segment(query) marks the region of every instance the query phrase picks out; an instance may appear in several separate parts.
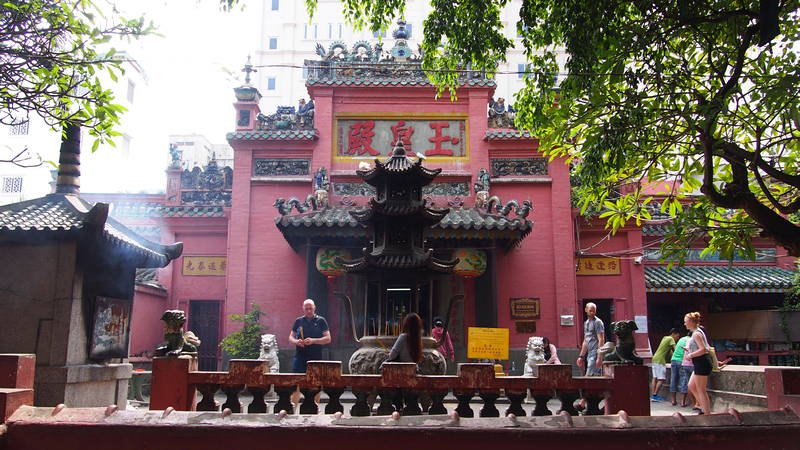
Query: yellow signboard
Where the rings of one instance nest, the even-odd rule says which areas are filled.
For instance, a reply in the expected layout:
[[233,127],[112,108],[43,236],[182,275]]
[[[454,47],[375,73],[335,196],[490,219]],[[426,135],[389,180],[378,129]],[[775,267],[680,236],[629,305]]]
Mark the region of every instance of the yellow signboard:
[[468,327],[468,352],[467,357],[477,359],[492,359],[507,360],[509,353],[509,330],[506,328],[490,328]]
[[227,258],[219,256],[185,256],[183,259],[182,274],[185,276],[225,276],[227,267]]
[[577,275],[620,275],[620,262],[619,258],[601,257],[583,257],[578,259],[578,266]]

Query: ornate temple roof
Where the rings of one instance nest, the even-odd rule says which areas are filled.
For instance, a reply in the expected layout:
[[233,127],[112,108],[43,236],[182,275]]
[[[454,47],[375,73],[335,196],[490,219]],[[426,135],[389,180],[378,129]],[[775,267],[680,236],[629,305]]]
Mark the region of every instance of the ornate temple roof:
[[166,291],[166,287],[158,281],[157,272],[157,268],[145,268],[136,270],[135,281],[136,284],[153,288],[163,291]]
[[782,293],[791,286],[795,272],[778,267],[770,266],[718,266],[705,265],[701,266],[692,266],[674,267],[670,270],[663,266],[645,267],[645,283],[647,292],[720,292],[743,293]]
[[287,141],[285,140],[306,141],[317,140],[319,137],[319,132],[315,129],[309,130],[275,130],[253,131],[246,131],[231,133],[227,133],[226,137],[228,141],[251,141],[276,140]]
[[526,130],[506,129],[491,129],[485,132],[484,140],[527,140],[534,139],[530,132]]
[[222,217],[225,215],[223,206],[192,206],[182,205],[180,206],[164,206],[157,211],[157,214],[166,217]]
[[[426,229],[428,237],[435,239],[491,239],[506,240],[511,245],[516,244],[527,236],[533,229],[533,223],[529,220],[517,217],[510,217],[499,214],[489,213],[484,209],[463,207],[465,208],[451,208],[440,222]],[[362,207],[349,207],[336,206],[297,214],[280,216],[275,218],[276,225],[291,243],[307,237],[346,237],[367,238],[366,226],[361,224],[353,215],[362,214],[369,209]]]
[[375,167],[365,170],[357,170],[356,174],[366,182],[374,187],[385,183],[384,177],[388,176],[403,176],[416,178],[419,182],[421,187],[429,184],[441,173],[442,169],[428,169],[422,166],[423,158],[418,158],[414,161],[406,154],[402,140],[398,140],[393,151],[393,154],[382,162],[378,159],[375,159]]
[[[325,78],[313,79],[309,77],[306,83],[307,86],[321,85],[328,86],[351,86],[396,87],[433,86],[435,85],[426,78],[419,77],[410,79],[401,75],[397,75],[391,78],[380,76],[380,73],[387,71],[378,65],[372,67],[373,71],[367,76],[363,78],[345,77],[340,76],[335,79]],[[460,80],[460,87],[496,87],[496,82],[492,79],[478,78],[480,79],[470,79]],[[398,63],[392,63],[396,66]]]
[[[308,74],[306,85],[311,86],[319,85],[336,86],[432,86],[421,66],[422,55],[408,46],[408,33],[404,22],[398,21],[398,29],[391,34],[395,40],[393,48],[387,50],[383,50],[383,42],[377,42],[373,45],[363,40],[349,46],[340,41],[335,41],[327,48],[318,43],[316,49],[319,60],[306,60],[304,64]],[[495,81],[487,77],[484,71],[465,69],[458,74],[458,82],[463,87],[496,87]]]
[[94,239],[101,251],[108,252],[121,251],[133,258],[136,267],[163,267],[182,253],[182,243],[162,245],[144,238],[112,218],[108,217],[108,204],[102,203],[92,204],[74,194],[56,194],[0,207],[0,236],[10,240],[29,242],[39,241],[43,239],[72,239],[77,240]]

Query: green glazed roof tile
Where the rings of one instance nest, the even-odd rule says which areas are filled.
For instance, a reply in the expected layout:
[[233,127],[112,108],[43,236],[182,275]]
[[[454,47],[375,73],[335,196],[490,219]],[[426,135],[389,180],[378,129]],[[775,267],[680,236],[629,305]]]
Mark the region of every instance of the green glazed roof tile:
[[742,293],[769,292],[778,293],[783,292],[790,287],[795,272],[778,267],[770,266],[709,266],[695,266],[673,267],[670,271],[664,266],[645,267],[645,273],[646,291],[651,292],[729,292]]

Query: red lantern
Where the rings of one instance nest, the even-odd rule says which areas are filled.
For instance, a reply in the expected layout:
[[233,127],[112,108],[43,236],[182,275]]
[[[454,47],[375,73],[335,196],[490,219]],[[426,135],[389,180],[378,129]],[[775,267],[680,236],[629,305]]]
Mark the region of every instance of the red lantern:
[[466,278],[472,278],[480,276],[485,272],[487,265],[487,257],[484,251],[476,249],[460,249],[456,251],[454,256],[460,260],[454,268],[454,273]]
[[330,280],[344,274],[345,270],[343,266],[337,262],[337,258],[346,259],[344,260],[350,259],[350,255],[348,251],[342,249],[330,248],[319,248],[316,255],[316,267],[318,271],[324,275]]

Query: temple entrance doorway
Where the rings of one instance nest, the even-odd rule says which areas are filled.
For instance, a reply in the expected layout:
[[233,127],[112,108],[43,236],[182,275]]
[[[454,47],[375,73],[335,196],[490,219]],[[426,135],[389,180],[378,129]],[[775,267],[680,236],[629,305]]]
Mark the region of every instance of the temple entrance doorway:
[[217,356],[220,326],[220,301],[216,300],[190,300],[189,325],[189,330],[192,330],[201,340],[201,344],[198,350],[198,368],[202,371],[213,371],[217,370]]
[[613,334],[611,324],[613,320],[613,299],[583,299],[582,303],[583,307],[582,318],[580,332],[582,337],[583,331],[583,325],[588,317],[587,316],[585,310],[586,303],[593,302],[597,307],[597,311],[596,316],[602,320],[605,328],[605,341],[612,340]]

